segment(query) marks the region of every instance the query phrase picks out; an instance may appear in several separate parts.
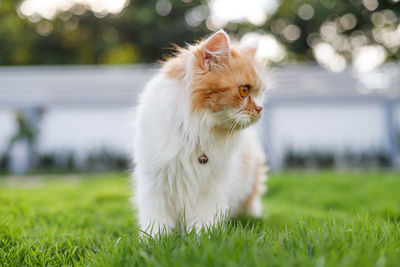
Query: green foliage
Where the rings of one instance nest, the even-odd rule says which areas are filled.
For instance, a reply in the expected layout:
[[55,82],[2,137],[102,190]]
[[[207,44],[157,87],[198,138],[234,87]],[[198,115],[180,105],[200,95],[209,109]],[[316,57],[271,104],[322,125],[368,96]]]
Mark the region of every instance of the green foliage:
[[[262,28],[273,33],[276,37],[284,43],[295,58],[302,59],[314,60],[311,47],[315,41],[326,41],[332,45],[336,50],[348,59],[352,57],[351,53],[356,48],[353,37],[361,37],[366,41],[362,45],[373,44],[383,45],[388,54],[388,59],[400,59],[400,50],[392,48],[378,39],[373,33],[373,29],[389,29],[393,30],[397,28],[400,14],[400,3],[395,1],[388,0],[382,1],[376,1],[379,3],[376,9],[372,10],[367,9],[361,0],[295,0],[282,0],[278,9]],[[340,36],[332,40],[328,40],[321,35],[321,26],[328,22],[332,22],[335,26]],[[286,25],[295,25],[299,27],[301,31],[300,37],[294,41],[287,40],[282,32]],[[387,21],[381,24],[374,20],[374,15],[382,16],[381,11],[387,11],[388,9],[395,18],[393,25]],[[305,4],[311,6],[313,10],[313,16],[308,19],[301,18],[299,10]],[[345,17],[346,14],[351,14],[355,19],[355,24],[346,28]],[[373,1],[364,1],[367,2],[375,2]],[[353,46],[352,48],[347,46]]]
[[0,31],[0,65],[29,64],[122,64],[153,61],[161,58],[161,55],[166,53],[172,41],[184,46],[184,41],[191,41],[205,32],[204,26],[196,29],[188,30],[185,26],[184,14],[187,10],[200,4],[200,0],[186,3],[180,0],[170,1],[173,7],[169,16],[160,16],[155,11],[156,1],[134,0],[118,15],[108,15],[104,18],[98,18],[91,11],[87,11],[80,15],[74,15],[71,10],[60,13],[54,21],[42,20],[34,23],[25,18],[18,17],[17,8],[22,1],[18,2],[13,0],[3,0],[0,4]]
[[[42,20],[33,22],[17,14],[18,5],[23,1],[3,0],[0,5],[0,65],[27,64],[120,64],[140,62],[151,62],[161,59],[171,46],[171,42],[181,45],[192,42],[208,33],[205,20],[201,20],[198,26],[194,27],[188,25],[184,17],[201,5],[208,9],[208,1],[168,0],[172,7],[171,12],[164,17],[156,12],[157,1],[131,0],[129,5],[119,14],[99,18],[91,11],[85,11],[76,15],[75,9],[79,9],[79,4],[67,11],[60,13],[55,20]],[[278,10],[262,25],[253,25],[247,22],[232,22],[225,26],[226,30],[239,37],[248,32],[255,31],[271,33],[287,48],[289,60],[314,60],[313,47],[316,43],[327,42],[344,58],[351,60],[358,48],[365,45],[381,45],[386,52],[388,60],[400,59],[400,52],[396,30],[399,26],[400,14],[400,2],[392,0],[379,1],[378,7],[367,9],[362,0],[280,0]],[[336,34],[329,37],[321,35],[321,27],[329,23],[335,27]],[[285,32],[285,27],[294,25],[300,35],[292,40]],[[373,3],[376,1],[372,0],[364,3]]]
[[0,155],[0,174],[7,173],[8,169],[8,167],[10,159],[9,155],[7,153],[3,153],[1,154]]
[[0,65],[19,64],[26,64],[33,61],[30,51],[32,44],[37,37],[33,29],[33,25],[29,24],[25,20],[21,20],[16,13],[17,2],[13,0],[4,0],[0,2]]
[[398,192],[400,185],[400,175],[396,173],[342,173],[321,172],[315,173],[286,173],[273,175],[268,183],[269,190],[264,200],[266,217],[259,219],[237,218],[198,237],[194,232],[185,234],[173,233],[167,236],[148,238],[139,235],[129,201],[130,189],[127,175],[110,175],[79,177],[75,176],[53,177],[16,177],[0,180],[0,262],[6,266],[52,265],[137,266],[306,266],[398,266],[400,262],[400,198]]

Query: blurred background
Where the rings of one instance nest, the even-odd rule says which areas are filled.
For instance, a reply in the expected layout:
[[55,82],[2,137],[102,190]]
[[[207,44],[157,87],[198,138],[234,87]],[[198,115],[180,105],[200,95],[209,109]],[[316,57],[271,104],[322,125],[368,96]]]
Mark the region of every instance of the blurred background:
[[362,169],[383,168],[394,169],[400,166],[400,0],[214,0],[204,1],[182,0],[0,0],[0,174],[21,174],[39,172],[74,172],[126,170],[130,167],[130,157],[134,110],[137,96],[157,69],[155,62],[171,51],[172,42],[179,45],[193,42],[222,27],[235,38],[247,41],[257,40],[259,44],[258,59],[270,66],[269,87],[263,120],[260,126],[260,134],[273,171],[304,168]]

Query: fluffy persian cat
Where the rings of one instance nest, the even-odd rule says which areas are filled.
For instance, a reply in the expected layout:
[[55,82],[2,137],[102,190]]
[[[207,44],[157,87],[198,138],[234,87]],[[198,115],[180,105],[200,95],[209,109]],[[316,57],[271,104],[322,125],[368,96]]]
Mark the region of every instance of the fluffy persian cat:
[[220,30],[207,39],[186,48],[179,48],[176,54],[164,62],[160,71],[147,85],[140,98],[135,125],[134,150],[134,163],[135,195],[141,229],[148,232],[157,233],[162,229],[170,230],[185,225],[190,231],[193,227],[197,230],[204,226],[210,226],[222,219],[227,214],[241,214],[253,216],[260,216],[262,212],[260,197],[264,190],[264,183],[266,179],[265,157],[254,130],[250,126],[261,118],[262,111],[263,93],[265,89],[260,68],[254,60],[255,47],[248,47],[232,42],[224,31]]

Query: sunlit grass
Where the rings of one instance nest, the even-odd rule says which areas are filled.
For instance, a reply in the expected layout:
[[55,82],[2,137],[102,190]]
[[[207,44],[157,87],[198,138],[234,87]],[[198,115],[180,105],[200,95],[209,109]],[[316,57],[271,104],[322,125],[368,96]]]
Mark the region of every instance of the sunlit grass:
[[159,236],[153,239],[140,237],[129,200],[131,190],[128,175],[118,174],[76,177],[72,176],[18,177],[0,179],[0,264],[7,266],[60,265],[79,265],[116,266],[126,265],[189,266],[245,266],[396,266],[400,265],[400,175],[396,173],[381,172],[369,173],[335,173],[331,172],[299,173],[273,174],[268,183],[268,193],[265,197],[265,217],[261,219],[238,218],[199,236],[194,232],[185,234],[173,233],[168,236]]

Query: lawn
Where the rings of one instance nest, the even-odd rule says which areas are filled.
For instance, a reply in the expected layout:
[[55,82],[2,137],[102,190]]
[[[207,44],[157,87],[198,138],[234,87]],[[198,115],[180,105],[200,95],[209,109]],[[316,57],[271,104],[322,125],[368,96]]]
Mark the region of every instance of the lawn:
[[63,175],[18,177],[0,177],[0,266],[64,265],[121,266],[131,265],[172,266],[361,266],[400,266],[400,174],[387,172],[338,173],[333,172],[297,173],[272,174],[268,182],[268,192],[265,196],[265,217],[259,220],[240,218],[231,220],[225,225],[198,236],[193,233],[173,234],[152,239],[139,237],[133,211],[129,203],[130,191],[128,174],[86,175],[81,176]]

